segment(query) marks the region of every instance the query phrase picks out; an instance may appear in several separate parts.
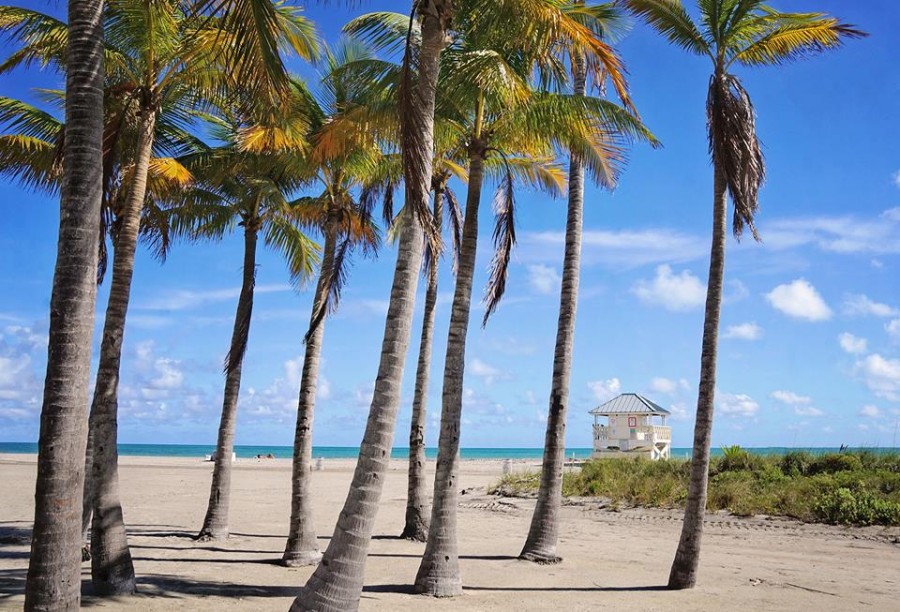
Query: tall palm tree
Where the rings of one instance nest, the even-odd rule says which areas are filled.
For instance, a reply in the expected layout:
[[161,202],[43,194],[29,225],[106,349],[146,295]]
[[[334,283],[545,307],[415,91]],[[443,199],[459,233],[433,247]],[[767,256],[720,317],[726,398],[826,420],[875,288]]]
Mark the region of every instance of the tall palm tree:
[[468,192],[444,368],[440,438],[430,528],[426,548],[416,579],[416,590],[436,596],[451,596],[461,593],[456,535],[457,477],[465,352],[478,233],[478,212],[485,173],[491,160],[500,161],[492,166],[501,170],[500,185],[494,203],[497,219],[494,236],[497,248],[487,295],[484,323],[496,307],[504,291],[511,248],[515,241],[513,187],[517,176],[553,195],[562,191],[562,173],[553,161],[559,143],[569,142],[603,167],[609,163],[604,141],[600,137],[602,122],[608,119],[628,132],[640,133],[644,128],[626,111],[603,101],[585,101],[564,95],[531,91],[529,80],[534,68],[548,65],[547,59],[532,50],[549,48],[558,39],[569,40],[578,48],[588,46],[603,53],[605,63],[618,67],[618,59],[602,44],[594,44],[591,33],[557,6],[548,4],[558,20],[567,21],[574,32],[541,32],[536,36],[527,30],[509,39],[497,38],[492,28],[485,28],[475,20],[458,19],[458,37],[445,53],[447,65],[443,96],[455,102],[467,146]]
[[260,119],[228,111],[219,116],[208,116],[213,138],[222,144],[209,152],[189,156],[183,161],[195,176],[194,188],[173,199],[167,212],[173,236],[219,240],[240,226],[244,235],[244,251],[241,289],[237,303],[232,335],[224,367],[225,385],[208,506],[198,539],[211,540],[228,538],[233,448],[244,355],[249,341],[254,295],[258,238],[285,258],[293,281],[299,285],[311,275],[312,266],[317,259],[317,247],[300,229],[296,206],[289,200],[290,195],[309,180],[307,170],[301,160],[310,121],[305,100],[293,98],[284,105],[284,115],[276,125],[260,123]]
[[[187,114],[201,96],[212,98],[222,93],[229,81],[241,83],[247,97],[260,97],[275,109],[287,82],[278,48],[288,47],[307,59],[314,55],[316,43],[311,25],[296,10],[265,0],[228,0],[195,6],[182,0],[109,0],[104,12],[107,64],[107,87],[126,93],[138,116],[137,142],[128,192],[115,230],[113,272],[91,414],[91,491],[94,499],[91,535],[92,581],[99,594],[126,594],[134,592],[134,572],[128,547],[118,490],[117,461],[117,396],[122,345],[133,272],[134,258],[160,108],[167,99],[178,100]],[[60,22],[39,13],[22,9],[3,25],[13,30],[25,44],[13,59],[16,64],[50,60],[63,67],[67,61],[59,46]]]
[[765,167],[756,132],[755,111],[748,94],[732,70],[738,65],[750,67],[777,65],[840,46],[844,39],[865,36],[862,32],[824,13],[784,13],[769,7],[760,0],[698,0],[700,23],[695,23],[679,0],[625,0],[627,7],[672,43],[693,54],[708,57],[713,67],[708,89],[707,114],[709,146],[713,168],[713,229],[701,356],[701,367],[689,487],[682,532],[667,586],[673,589],[691,588],[695,585],[707,498],[709,458],[716,378],[717,343],[724,274],[728,197],[733,203],[733,234],[739,238],[747,226],[755,239],[759,239],[754,220],[758,205],[758,192],[764,178]]
[[[404,527],[400,538],[426,542],[430,518],[430,504],[428,498],[425,468],[425,436],[428,386],[431,363],[432,345],[438,293],[438,254],[431,249],[430,243],[426,242],[425,272],[427,285],[423,310],[423,317],[417,364],[410,428],[407,498]],[[461,237],[462,215],[455,195],[448,185],[449,180],[453,173],[447,168],[435,173],[432,178],[433,214],[436,232],[440,233],[445,209],[453,229],[455,254]],[[440,166],[441,158],[435,161],[435,167]]]
[[[312,431],[321,351],[327,314],[336,310],[342,289],[347,278],[350,255],[355,249],[367,254],[376,252],[380,238],[371,214],[372,199],[367,197],[367,187],[380,180],[382,153],[378,141],[365,135],[365,125],[359,125],[349,137],[352,142],[337,147],[326,133],[335,123],[344,123],[346,116],[365,107],[370,91],[348,78],[341,70],[350,64],[370,59],[367,50],[351,41],[344,41],[335,50],[326,52],[326,72],[314,111],[319,129],[311,138],[315,144],[307,159],[309,170],[323,190],[318,196],[300,198],[296,203],[297,215],[305,227],[320,232],[324,236],[322,261],[314,295],[308,331],[305,336],[305,351],[299,394],[292,467],[291,515],[288,536],[281,562],[288,566],[302,566],[317,563],[321,557],[313,522],[311,481]],[[363,187],[355,197],[354,190]]]
[[41,417],[35,500],[35,515],[25,593],[25,610],[76,609],[80,606],[80,512],[87,427],[86,418],[96,292],[97,235],[99,231],[102,178],[103,72],[102,0],[71,0],[68,5],[67,56],[71,67],[66,80],[66,122],[69,127],[64,147],[58,251],[51,298],[47,372],[45,380]]
[[[565,434],[578,293],[584,196],[584,162],[578,155],[569,152],[568,198],[565,245],[560,295],[560,304],[540,486],[526,542],[519,558],[540,563],[554,563],[561,560],[557,553],[557,546],[565,448]],[[567,10],[599,37],[609,39],[610,34],[621,28],[622,11],[612,4],[586,5],[583,0],[574,0]],[[593,69],[597,58],[587,58],[580,53],[568,51],[563,47],[562,61],[567,59],[572,71],[572,92],[575,97],[585,97],[588,74],[588,65],[592,67],[591,80],[601,86],[605,76]],[[619,144],[622,135],[611,131],[603,135],[609,140],[608,165],[601,174],[592,173],[595,182],[609,189],[615,188],[621,159]]]
[[411,47],[406,52],[401,136],[406,204],[414,213],[401,229],[397,258],[386,321],[380,361],[368,420],[360,448],[360,454],[345,504],[322,560],[290,609],[342,612],[357,609],[362,590],[366,557],[389,459],[400,396],[400,390],[423,251],[424,229],[421,219],[427,216],[429,186],[432,174],[434,109],[440,58],[456,0],[419,0],[414,3],[414,13],[421,23],[421,43],[418,49],[415,81],[412,74]]

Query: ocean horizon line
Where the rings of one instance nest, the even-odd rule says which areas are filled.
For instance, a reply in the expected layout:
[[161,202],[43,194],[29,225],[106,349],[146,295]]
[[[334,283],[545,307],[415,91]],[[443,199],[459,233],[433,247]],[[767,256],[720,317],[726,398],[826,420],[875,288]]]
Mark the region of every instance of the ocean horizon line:
[[[118,445],[119,456],[169,457],[189,457],[204,458],[215,451],[216,444],[183,444],[161,443],[151,444],[123,443]],[[461,459],[540,459],[543,454],[543,447],[461,447],[460,454]],[[897,447],[798,447],[768,446],[764,447],[741,447],[751,453],[763,455],[782,454],[793,451],[806,451],[817,453],[838,452],[842,450],[864,450],[876,452],[900,452]],[[238,458],[252,458],[271,455],[276,458],[292,458],[292,446],[263,444],[244,445],[235,445],[234,450]],[[313,446],[312,454],[314,458],[351,459],[358,457],[359,446],[323,446]],[[39,450],[36,442],[0,442],[0,453],[13,454],[36,454]],[[566,458],[587,459],[592,453],[592,447],[571,447],[566,449]],[[672,449],[672,458],[690,458],[692,449],[688,447],[676,447]],[[394,446],[391,453],[392,459],[404,459],[408,457],[409,447]],[[436,459],[437,447],[426,447],[426,459]],[[722,455],[722,448],[711,448],[712,456]]]

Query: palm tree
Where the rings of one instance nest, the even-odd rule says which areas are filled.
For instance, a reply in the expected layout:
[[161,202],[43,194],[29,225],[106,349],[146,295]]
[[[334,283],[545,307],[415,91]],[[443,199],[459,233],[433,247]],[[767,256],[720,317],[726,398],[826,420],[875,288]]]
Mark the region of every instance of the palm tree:
[[[408,489],[404,528],[400,538],[426,542],[430,518],[430,504],[428,500],[425,467],[425,438],[427,395],[438,290],[438,257],[426,241],[425,249],[426,253],[424,271],[427,283],[423,313],[422,327],[416,373],[409,439]],[[453,173],[448,168],[435,173],[432,178],[433,214],[436,232],[440,233],[445,207],[453,228],[454,246],[458,247],[461,238],[462,216],[455,194],[449,187],[448,182]],[[441,158],[435,160],[435,166],[440,166]]]
[[503,41],[474,21],[457,20],[459,37],[445,54],[447,65],[444,95],[461,109],[458,122],[464,129],[468,159],[468,194],[445,360],[440,435],[431,522],[426,548],[416,579],[416,590],[436,596],[452,596],[461,593],[456,536],[457,478],[465,353],[478,234],[478,212],[486,166],[491,159],[501,162],[493,166],[501,170],[500,184],[493,204],[497,215],[494,237],[497,248],[486,300],[485,324],[504,293],[509,255],[515,241],[514,222],[514,180],[517,176],[553,195],[562,191],[562,173],[553,160],[561,143],[567,143],[606,170],[611,164],[603,134],[611,128],[639,134],[644,133],[641,124],[623,109],[601,100],[586,100],[560,94],[532,91],[528,80],[535,66],[542,68],[549,63],[532,50],[548,48],[553,40],[569,40],[578,50],[587,47],[600,52],[605,63],[618,67],[618,61],[608,48],[594,43],[590,32],[557,7],[557,19],[571,21],[576,37],[558,30],[555,37],[528,37],[527,32]]
[[70,0],[68,7],[68,60],[71,67],[66,80],[66,122],[69,127],[63,153],[59,242],[51,299],[47,372],[45,380],[41,418],[35,499],[35,515],[25,593],[25,610],[76,609],[80,606],[80,513],[87,428],[85,409],[87,405],[96,292],[97,235],[99,230],[102,183],[103,70],[102,0]]
[[239,226],[243,228],[244,244],[242,283],[236,309],[232,335],[224,367],[225,383],[208,507],[198,538],[211,541],[228,537],[233,447],[243,362],[249,339],[253,306],[258,239],[262,236],[266,245],[282,254],[287,262],[293,282],[299,285],[311,275],[312,264],[317,260],[316,245],[299,229],[297,208],[289,199],[290,194],[309,181],[307,171],[301,159],[310,120],[305,100],[293,98],[285,106],[284,117],[279,120],[280,125],[264,124],[231,112],[222,112],[223,117],[207,116],[214,139],[223,144],[209,152],[189,156],[183,161],[195,176],[195,187],[174,199],[168,213],[173,235],[191,238],[220,240]]
[[[135,253],[159,111],[165,102],[182,108],[187,115],[202,94],[210,98],[220,94],[230,79],[243,85],[246,97],[262,97],[274,109],[286,83],[280,55],[272,49],[290,47],[305,59],[315,54],[315,40],[311,26],[296,10],[273,4],[266,0],[237,0],[216,3],[208,9],[222,15],[208,14],[179,0],[150,3],[139,0],[109,0],[104,12],[107,64],[107,87],[125,94],[139,117],[132,174],[115,232],[113,272],[91,414],[91,491],[93,495],[93,515],[91,533],[92,581],[97,591],[106,594],[134,593],[134,573],[127,542],[118,491],[117,460],[117,396],[122,343],[129,300]],[[26,44],[13,58],[14,64],[50,60],[62,67],[67,59],[58,44],[60,22],[39,13],[20,9],[3,26],[13,30]]]
[[351,142],[337,147],[326,133],[330,128],[348,115],[365,107],[370,92],[345,77],[341,70],[352,63],[369,60],[369,54],[364,48],[345,40],[336,50],[326,52],[326,73],[314,113],[320,130],[312,138],[317,144],[308,156],[309,170],[324,190],[317,196],[300,198],[296,203],[297,215],[305,227],[321,232],[324,238],[322,261],[311,310],[309,327],[305,337],[304,363],[301,378],[293,452],[291,510],[289,533],[282,558],[283,564],[294,567],[315,564],[321,559],[313,522],[311,482],[312,428],[318,382],[319,364],[327,314],[337,309],[341,291],[346,281],[350,255],[355,248],[366,254],[376,252],[380,239],[371,215],[372,198],[366,196],[371,191],[363,188],[357,198],[352,191],[357,187],[367,187],[382,180],[382,150],[374,139],[365,136],[365,126],[359,126],[350,136]]
[[421,41],[418,52],[415,81],[412,77],[411,47],[407,46],[401,120],[401,132],[406,206],[414,213],[400,231],[397,259],[386,320],[380,361],[368,421],[360,447],[360,455],[343,509],[322,560],[290,609],[343,612],[357,608],[363,585],[366,556],[389,459],[400,396],[400,387],[409,339],[424,238],[422,219],[427,216],[429,185],[432,174],[434,109],[440,58],[449,24],[454,12],[455,0],[418,0],[414,5],[414,13],[421,21]]
[[[560,296],[560,304],[540,486],[526,542],[520,554],[521,559],[542,563],[555,563],[561,560],[557,553],[557,545],[565,447],[565,433],[579,281],[584,192],[584,162],[577,154],[569,154],[568,198],[565,247]],[[575,0],[568,10],[599,37],[606,38],[620,26],[621,12],[614,4],[606,4],[586,6],[583,0]],[[586,58],[580,53],[567,52],[572,71],[572,89],[575,97],[585,97],[589,64],[592,68],[592,80],[602,82],[605,76],[593,70],[597,58]],[[600,175],[594,174],[594,181],[609,189],[615,188],[621,155],[618,148],[621,135],[611,132],[604,136],[609,140],[608,155],[609,168]]]
[[751,67],[780,64],[840,46],[844,39],[865,36],[862,32],[823,13],[783,13],[767,6],[760,0],[698,0],[700,24],[694,22],[679,0],[625,0],[627,6],[672,43],[693,54],[708,57],[714,65],[708,88],[707,107],[708,135],[713,168],[713,229],[701,356],[701,367],[689,487],[682,532],[668,582],[670,589],[691,588],[695,585],[707,497],[709,458],[716,378],[717,342],[724,274],[728,196],[733,204],[733,234],[739,238],[748,226],[754,238],[759,239],[754,220],[758,205],[758,192],[764,177],[765,168],[756,132],[754,108],[738,77],[731,72],[736,65]]

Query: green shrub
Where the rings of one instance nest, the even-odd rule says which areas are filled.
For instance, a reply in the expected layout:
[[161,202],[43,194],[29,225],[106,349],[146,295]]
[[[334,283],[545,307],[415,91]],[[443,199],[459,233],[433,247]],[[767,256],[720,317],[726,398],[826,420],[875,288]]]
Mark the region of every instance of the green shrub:
[[815,458],[807,467],[805,474],[812,475],[823,473],[831,474],[846,471],[857,471],[862,470],[862,462],[858,454],[850,453],[826,453]]
[[808,467],[814,460],[813,455],[806,451],[791,451],[782,456],[779,465],[781,471],[786,475],[794,477],[807,474]]
[[854,525],[892,525],[900,523],[900,503],[893,502],[878,498],[867,492],[853,492],[846,488],[839,488],[822,495],[815,503],[813,509],[817,517],[824,522],[833,524]]

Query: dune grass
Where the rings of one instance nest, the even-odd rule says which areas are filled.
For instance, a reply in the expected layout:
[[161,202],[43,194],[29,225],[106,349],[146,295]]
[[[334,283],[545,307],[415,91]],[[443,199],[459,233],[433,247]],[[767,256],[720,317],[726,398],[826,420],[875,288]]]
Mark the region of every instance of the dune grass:
[[[710,469],[708,511],[727,510],[734,514],[748,516],[760,514],[793,517],[804,521],[848,525],[900,525],[900,454],[863,451],[815,454],[803,450],[782,455],[754,455],[739,447],[728,447],[722,457],[713,458]],[[637,506],[661,508],[678,508],[683,506],[687,493],[689,462],[685,460],[654,461],[624,458],[587,461],[580,471],[571,471],[564,474],[563,495],[568,496],[607,498],[613,506]],[[539,485],[539,472],[507,474],[488,492],[514,496],[527,496],[536,493]]]

